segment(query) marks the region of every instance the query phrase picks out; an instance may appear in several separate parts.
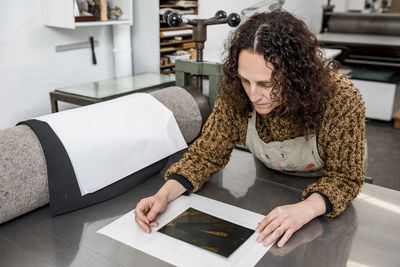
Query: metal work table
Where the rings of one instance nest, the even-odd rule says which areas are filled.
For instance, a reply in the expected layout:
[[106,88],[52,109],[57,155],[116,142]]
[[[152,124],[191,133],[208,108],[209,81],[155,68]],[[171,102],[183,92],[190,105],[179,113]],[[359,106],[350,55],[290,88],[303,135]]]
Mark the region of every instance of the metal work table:
[[[170,266],[167,263],[125,245],[95,232],[134,208],[139,200],[156,192],[163,182],[162,173],[149,179],[124,195],[85,209],[52,218],[49,214],[49,207],[45,206],[0,226],[0,266]],[[359,196],[337,219],[317,218],[294,234],[287,244],[282,248],[272,247],[256,266],[398,266],[400,259],[400,192],[369,184],[365,184]],[[250,154],[244,151],[234,150],[228,166],[221,172],[215,175],[210,182],[206,184],[198,194],[266,215],[274,207],[299,201],[302,189],[315,179],[287,176],[268,169]],[[169,162],[176,161],[180,155],[174,155]]]
[[60,89],[50,92],[50,97],[52,113],[58,112],[58,101],[61,101],[78,105],[87,105],[99,102],[134,93],[143,92],[150,92],[162,88],[175,85],[175,76],[156,73],[142,73],[131,76],[128,76],[111,79],[110,80],[98,81],[86,84]]

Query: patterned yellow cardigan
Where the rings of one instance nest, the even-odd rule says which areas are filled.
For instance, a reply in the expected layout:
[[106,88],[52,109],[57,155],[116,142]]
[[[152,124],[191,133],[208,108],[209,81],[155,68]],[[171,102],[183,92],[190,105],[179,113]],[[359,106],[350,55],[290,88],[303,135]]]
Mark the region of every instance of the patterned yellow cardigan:
[[[319,192],[328,198],[332,208],[325,216],[334,217],[342,213],[347,206],[359,193],[364,180],[365,121],[365,107],[359,92],[344,76],[335,72],[332,76],[332,81],[337,85],[335,90],[331,93],[320,128],[317,133],[318,150],[321,158],[325,163],[322,173],[322,177],[316,182],[308,186],[303,193],[303,200],[310,192]],[[172,174],[178,174],[189,180],[193,186],[193,192],[199,190],[206,181],[215,173],[224,168],[228,162],[234,146],[240,141],[245,144],[246,138],[248,117],[241,115],[231,106],[224,102],[222,98],[217,98],[213,111],[203,128],[201,136],[190,146],[188,151],[180,161],[172,165],[165,174],[166,180]],[[256,128],[261,139],[266,143],[274,141],[283,141],[303,134],[291,128],[289,122],[283,118],[276,115],[272,112],[265,115],[257,114]]]

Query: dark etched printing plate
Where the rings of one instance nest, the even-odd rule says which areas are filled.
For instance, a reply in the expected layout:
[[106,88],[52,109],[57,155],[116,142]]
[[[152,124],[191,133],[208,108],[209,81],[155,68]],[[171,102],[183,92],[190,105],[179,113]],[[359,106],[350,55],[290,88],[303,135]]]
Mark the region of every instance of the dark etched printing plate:
[[248,239],[255,231],[221,219],[202,212],[192,208],[188,208],[188,209],[157,231],[165,234],[223,256],[228,257]]

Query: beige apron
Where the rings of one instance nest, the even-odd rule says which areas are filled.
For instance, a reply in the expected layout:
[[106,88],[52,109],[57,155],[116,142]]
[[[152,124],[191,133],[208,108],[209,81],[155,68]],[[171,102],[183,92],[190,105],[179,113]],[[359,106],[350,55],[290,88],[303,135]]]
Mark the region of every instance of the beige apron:
[[246,145],[253,155],[261,161],[269,168],[279,171],[301,176],[321,176],[321,170],[324,164],[318,153],[316,135],[312,135],[307,138],[305,136],[297,137],[293,139],[286,140],[282,142],[276,141],[268,143],[264,143],[259,136],[256,129],[256,111],[253,107],[253,112],[249,114],[248,126],[246,138]]

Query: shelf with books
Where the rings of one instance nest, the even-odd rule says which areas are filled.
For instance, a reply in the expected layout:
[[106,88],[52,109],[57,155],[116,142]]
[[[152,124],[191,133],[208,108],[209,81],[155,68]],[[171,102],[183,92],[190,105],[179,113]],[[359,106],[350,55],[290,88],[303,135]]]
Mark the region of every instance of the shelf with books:
[[179,55],[185,54],[189,56],[190,54],[190,59],[196,60],[196,54],[194,49],[195,45],[192,39],[193,31],[192,26],[176,27],[170,27],[163,19],[163,14],[169,10],[185,15],[198,15],[198,0],[194,1],[182,1],[160,0],[159,4],[160,26],[160,71],[164,72],[169,71],[173,73],[174,62],[170,62],[170,59],[179,53]]

